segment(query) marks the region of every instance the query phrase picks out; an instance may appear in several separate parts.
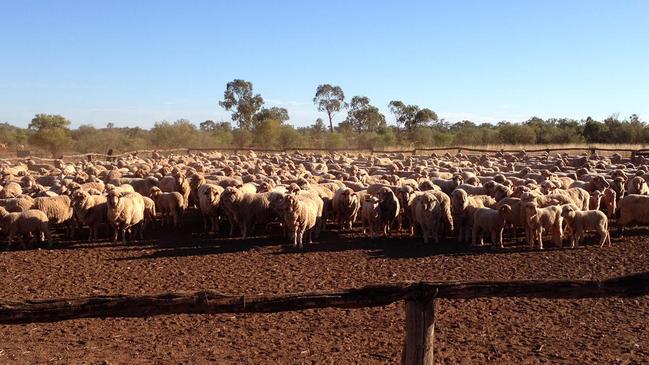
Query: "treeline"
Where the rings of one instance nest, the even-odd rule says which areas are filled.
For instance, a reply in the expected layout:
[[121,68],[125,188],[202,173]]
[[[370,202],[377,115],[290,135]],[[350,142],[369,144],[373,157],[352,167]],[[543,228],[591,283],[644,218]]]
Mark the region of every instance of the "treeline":
[[115,153],[141,149],[159,149],[191,147],[198,148],[238,147],[297,148],[301,147],[332,148],[358,147],[363,148],[410,147],[425,147],[459,145],[516,144],[575,144],[582,143],[649,144],[649,126],[634,115],[624,119],[612,116],[602,121],[587,118],[582,120],[533,118],[521,123],[502,122],[497,124],[483,123],[479,124],[469,121],[449,123],[442,120],[426,126],[418,126],[410,131],[395,126],[383,125],[373,131],[358,131],[343,123],[335,127],[333,134],[320,118],[310,126],[297,128],[288,123],[273,119],[263,120],[250,130],[233,127],[230,122],[205,121],[197,125],[186,119],[181,119],[174,122],[162,121],[156,123],[150,130],[139,128],[117,128],[110,124],[103,128],[85,125],[69,130],[69,122],[63,116],[39,114],[32,121],[29,128],[23,129],[4,123],[0,123],[0,141],[8,150],[23,149],[38,149],[57,156],[63,153],[76,152],[82,153],[93,152],[104,153],[112,149]]
[[[318,85],[313,101],[317,110],[325,113],[328,123],[319,118],[308,127],[296,127],[289,123],[290,117],[286,108],[266,107],[262,96],[254,93],[252,82],[236,79],[227,84],[220,106],[232,113],[231,121],[204,121],[197,124],[185,119],[174,121],[159,121],[149,130],[138,128],[116,128],[109,122],[105,128],[83,125],[76,129],[70,129],[70,121],[60,115],[37,114],[25,130],[5,123],[0,123],[0,142],[5,149],[36,148],[57,156],[64,152],[120,152],[143,149],[244,147],[287,148],[313,147],[327,149],[349,148],[424,147],[460,145],[624,143],[629,144],[649,144],[649,127],[634,114],[624,119],[615,114],[601,121],[590,118],[579,120],[564,118],[543,119],[535,117],[520,123],[504,121],[497,124],[481,123],[465,120],[454,124],[442,119],[431,109],[394,100],[387,105],[395,123],[389,125],[385,116],[366,96],[354,96],[348,102],[341,87],[328,84]],[[334,116],[343,113],[344,119],[334,126]]]

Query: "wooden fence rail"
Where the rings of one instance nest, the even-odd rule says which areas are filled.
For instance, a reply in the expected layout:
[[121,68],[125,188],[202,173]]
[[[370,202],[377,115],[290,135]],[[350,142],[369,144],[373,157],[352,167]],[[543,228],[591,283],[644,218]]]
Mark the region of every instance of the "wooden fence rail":
[[61,299],[14,301],[0,301],[0,324],[11,324],[58,321],[79,318],[130,317],[144,317],[156,315],[190,313],[268,313],[323,308],[357,308],[383,306],[402,300],[406,301],[406,332],[402,362],[406,364],[432,364],[434,329],[434,299],[468,299],[490,297],[527,297],[557,299],[579,298],[629,297],[649,294],[649,271],[603,280],[540,280],[504,281],[440,282],[415,282],[375,285],[345,290],[310,292],[274,295],[233,296],[212,291],[182,292],[153,295],[119,295]]
[[[332,148],[316,148],[312,147],[294,148],[276,148],[242,147],[196,148],[155,149],[129,151],[118,154],[110,155],[98,153],[71,154],[62,156],[64,160],[97,159],[104,159],[125,157],[134,154],[144,155],[156,152],[164,154],[169,153],[176,153],[187,154],[195,152],[232,152],[253,151],[263,153],[282,153],[298,151],[307,152],[321,152],[332,153],[336,152],[341,153],[347,152],[377,154],[383,154],[398,153],[416,155],[417,153],[426,152],[454,151],[484,153],[514,153],[525,152],[529,153],[552,152],[574,152],[578,151],[590,153],[596,153],[596,151],[629,153],[633,157],[640,156],[649,157],[649,149],[632,149],[597,147],[592,146],[578,147],[561,147],[524,149],[493,149],[463,146],[448,146],[446,147],[425,147],[393,150],[389,149],[345,148],[340,149]],[[17,161],[25,160],[27,158],[43,161],[54,161],[57,159],[34,156],[18,157],[5,156],[1,158],[2,160]]]

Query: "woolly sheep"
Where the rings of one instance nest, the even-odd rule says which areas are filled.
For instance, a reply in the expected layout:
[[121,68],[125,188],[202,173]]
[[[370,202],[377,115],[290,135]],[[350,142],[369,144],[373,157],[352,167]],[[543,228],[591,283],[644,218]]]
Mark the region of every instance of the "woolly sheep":
[[106,197],[102,195],[92,195],[83,190],[77,190],[72,195],[72,206],[76,220],[80,225],[89,227],[89,236],[88,240],[98,239],[100,226],[106,223],[107,211]]
[[[108,221],[114,230],[113,242],[116,242],[119,234],[121,233],[122,243],[126,245],[126,235],[127,231],[131,231],[136,225],[143,223],[144,215],[144,202],[142,196],[138,193],[127,193],[125,194],[115,190],[108,192],[107,201],[107,215]],[[143,230],[140,228],[140,239],[143,239]]]
[[439,243],[439,229],[441,217],[441,205],[435,196],[425,193],[415,197],[413,204],[414,214],[414,220],[419,226],[421,230],[425,245],[429,242],[429,237],[432,237],[434,243]]
[[0,228],[8,234],[8,241],[7,250],[10,249],[15,234],[24,235],[21,244],[23,249],[26,249],[25,237],[29,234],[37,234],[41,242],[45,237],[48,242],[48,247],[52,247],[52,242],[48,223],[48,219],[44,212],[35,209],[31,209],[23,212],[9,212],[1,206],[0,209]]
[[333,212],[336,220],[339,225],[341,230],[347,229],[348,230],[352,230],[352,225],[355,220],[360,209],[360,202],[356,193],[351,188],[341,188],[336,191],[332,204],[333,206]]

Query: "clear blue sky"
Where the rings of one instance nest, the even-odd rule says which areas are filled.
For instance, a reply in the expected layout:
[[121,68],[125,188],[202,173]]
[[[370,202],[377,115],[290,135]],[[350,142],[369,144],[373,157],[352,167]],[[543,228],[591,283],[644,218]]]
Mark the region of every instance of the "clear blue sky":
[[64,114],[77,126],[86,123],[103,126],[110,121],[119,126],[152,126],[155,121],[186,118],[198,123],[206,119],[226,120],[230,115],[218,106],[227,82],[235,78],[248,79],[269,104],[288,108],[292,124],[309,125],[320,115],[311,101],[318,83],[340,84],[347,96],[366,95],[387,114],[387,103],[393,98],[432,109],[451,122],[467,118],[477,122],[522,121],[534,115],[545,117],[602,118],[617,112],[623,118],[634,112],[649,122],[649,1],[326,1],[52,1],[0,0],[0,120],[25,127],[36,112]]

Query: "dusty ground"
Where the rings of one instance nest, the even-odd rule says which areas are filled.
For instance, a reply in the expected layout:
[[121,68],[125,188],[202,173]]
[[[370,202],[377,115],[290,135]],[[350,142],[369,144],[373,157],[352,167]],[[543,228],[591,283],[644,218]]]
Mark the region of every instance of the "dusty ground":
[[[305,253],[287,252],[277,236],[247,240],[221,240],[201,235],[180,235],[171,231],[157,231],[149,241],[122,246],[104,242],[92,243],[68,242],[55,249],[0,252],[0,299],[19,299],[82,296],[123,293],[154,293],[178,290],[216,289],[229,294],[277,293],[355,287],[375,283],[415,280],[475,280],[482,279],[605,278],[649,269],[649,239],[640,231],[622,241],[614,238],[613,247],[601,249],[591,245],[576,249],[550,249],[541,253],[517,246],[503,250],[471,249],[451,243],[426,248],[409,239],[377,240],[327,233],[321,242],[308,246]],[[385,307],[356,310],[313,310],[275,314],[226,315],[179,315],[134,319],[85,319],[46,324],[0,326],[0,364],[52,363],[57,364],[169,364],[297,364],[398,363],[402,344],[404,311],[401,303]],[[628,299],[576,300],[497,299],[437,301],[436,360],[443,364],[465,363],[640,364],[649,362],[649,296]]]

